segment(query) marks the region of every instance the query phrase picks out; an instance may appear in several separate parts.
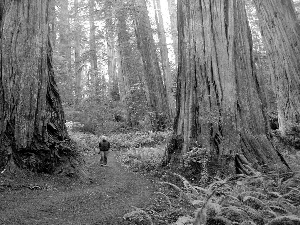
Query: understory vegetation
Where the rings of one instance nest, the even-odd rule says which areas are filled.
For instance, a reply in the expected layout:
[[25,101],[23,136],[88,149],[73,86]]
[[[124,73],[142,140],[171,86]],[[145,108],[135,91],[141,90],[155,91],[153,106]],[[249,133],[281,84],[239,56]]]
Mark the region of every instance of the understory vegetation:
[[[295,173],[280,174],[276,172],[265,174],[257,172],[251,176],[239,175],[222,179],[217,176],[203,179],[203,169],[206,162],[198,153],[204,149],[193,148],[189,153],[184,156],[184,163],[175,170],[167,167],[161,167],[165,154],[166,145],[171,136],[171,132],[140,132],[118,133],[107,136],[108,140],[112,143],[112,150],[116,152],[119,161],[132,171],[138,172],[154,179],[159,186],[159,191],[155,193],[155,202],[147,208],[133,208],[132,212],[124,214],[124,224],[172,224],[177,225],[200,224],[226,224],[259,225],[300,224],[300,168],[299,164],[300,154],[296,151],[291,151],[291,147],[284,147],[277,138],[274,142],[281,151],[292,169]],[[71,132],[71,137],[84,149],[86,154],[96,154],[99,137],[92,134],[77,132]]]

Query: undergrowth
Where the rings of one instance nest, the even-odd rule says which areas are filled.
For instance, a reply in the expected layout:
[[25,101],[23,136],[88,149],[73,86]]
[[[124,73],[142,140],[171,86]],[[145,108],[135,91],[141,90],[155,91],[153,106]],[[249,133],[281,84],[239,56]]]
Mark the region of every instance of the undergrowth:
[[[120,133],[110,135],[105,138],[111,143],[112,150],[120,151],[121,150],[127,150],[132,148],[149,147],[153,147],[159,145],[166,144],[167,140],[171,133],[170,131],[162,132],[143,132],[137,131],[139,132],[133,132],[124,134]],[[101,140],[103,136],[101,135],[94,135],[89,133],[75,132],[69,131],[70,137],[75,141],[84,149],[91,151],[96,151],[98,145]]]
[[130,148],[126,153],[121,155],[121,157],[122,163],[128,166],[134,171],[152,171],[156,169],[160,164],[162,158],[163,158],[164,154],[164,150],[165,146],[161,145],[162,146],[150,147],[134,148]]
[[[227,178],[222,180],[216,177],[210,179],[210,185],[203,185],[196,181],[195,173],[200,177],[202,167],[201,163],[205,161],[199,152],[192,151],[184,156],[184,166],[178,166],[177,173],[172,172],[158,167],[162,159],[164,149],[159,146],[158,148],[131,148],[123,155],[123,162],[128,165],[133,169],[150,172],[156,171],[160,173],[160,190],[156,194],[155,203],[151,206],[145,209],[136,209],[132,212],[124,216],[124,220],[129,221],[145,221],[140,224],[146,224],[201,225],[213,225],[217,224],[222,225],[269,225],[300,224],[300,173],[296,172],[292,177],[284,178],[280,175],[275,173],[263,174],[257,172],[252,176],[239,176]],[[290,154],[287,151],[284,155],[288,162],[292,167],[294,171],[299,171],[299,154]],[[194,164],[199,164],[197,169]],[[184,176],[188,176],[187,180]]]
[[160,210],[156,208],[150,208],[143,210],[143,214],[147,213],[148,221],[151,216],[151,221],[156,224],[191,225],[191,224],[200,225],[225,224],[260,225],[269,224],[267,225],[284,224],[300,224],[300,174],[297,174],[291,178],[286,180],[275,178],[277,177],[268,176],[258,173],[254,176],[240,177],[233,177],[222,180],[218,179],[206,187],[202,187],[191,184],[189,181],[179,174],[173,174],[181,179],[183,185],[181,186],[166,182],[161,182],[161,186],[165,187],[159,195],[165,202],[165,207]]
[[135,132],[122,134],[114,134],[109,136],[109,140],[110,140],[114,148],[119,150],[126,149],[134,148],[147,147],[154,147],[158,145],[165,144],[170,136],[171,135],[171,131],[158,132],[144,132],[139,131]]
[[[134,220],[138,224],[162,224],[185,225],[192,224],[199,225],[224,224],[259,225],[300,224],[300,173],[295,173],[293,177],[282,179],[279,175],[273,174],[263,174],[257,173],[252,176],[238,176],[225,179],[211,178],[211,183],[205,186],[199,184],[193,183],[180,174],[165,170],[161,171],[160,182],[159,184],[160,188],[155,194],[155,202],[150,206],[144,209],[135,208],[132,212],[124,215],[124,221],[131,225]],[[143,132],[112,135],[107,138],[112,144],[113,150],[120,150],[121,159],[125,165],[130,166],[133,170],[150,172],[161,170],[158,166],[163,158],[165,146],[170,133],[166,132],[153,133]],[[100,137],[85,135],[75,133],[71,136],[78,141],[88,151],[93,151],[97,146]],[[199,155],[191,154],[186,156],[184,167],[188,168],[192,163],[196,163],[202,159]],[[297,153],[295,156],[288,156],[288,161],[293,164],[295,170],[298,159]],[[168,179],[172,176],[177,178],[177,182],[172,182],[176,179]]]

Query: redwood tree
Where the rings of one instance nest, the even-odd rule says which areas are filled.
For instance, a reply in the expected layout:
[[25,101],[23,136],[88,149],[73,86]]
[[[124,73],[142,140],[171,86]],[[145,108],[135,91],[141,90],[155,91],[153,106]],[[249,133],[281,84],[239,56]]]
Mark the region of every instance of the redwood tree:
[[88,4],[89,6],[89,23],[90,27],[89,32],[89,40],[90,56],[90,60],[91,68],[89,73],[90,75],[91,96],[95,96],[97,88],[96,85],[97,84],[96,80],[97,80],[99,75],[98,74],[97,50],[96,39],[96,35],[95,16],[95,0],[89,0]]
[[155,11],[155,17],[158,33],[159,42],[159,46],[161,58],[162,70],[164,77],[164,82],[169,105],[169,107],[172,120],[174,118],[175,110],[175,100],[174,95],[172,91],[173,87],[173,78],[169,61],[167,42],[164,25],[164,22],[161,10],[160,0],[153,0],[153,3]]
[[176,5],[175,0],[167,0],[168,4],[168,9],[170,17],[170,27],[172,38],[172,45],[174,50],[175,58],[175,63],[177,66],[178,50],[178,35],[176,27],[177,25],[177,18]]
[[71,148],[65,124],[64,114],[60,98],[54,78],[54,74],[52,66],[52,54],[49,37],[49,4],[50,0],[38,0],[33,2],[29,0],[22,1],[10,1],[4,5],[6,9],[4,14],[1,18],[1,38],[0,49],[1,53],[0,88],[0,145],[1,163],[0,167],[3,168],[9,160],[9,165],[16,165],[22,168],[27,168],[35,171],[52,172],[63,162],[67,162],[70,156],[75,154]]
[[162,129],[164,124],[169,120],[170,114],[168,100],[159,65],[158,58],[156,54],[156,49],[151,28],[150,20],[148,14],[147,6],[145,0],[134,0],[134,17],[136,37],[138,46],[143,61],[145,78],[145,84],[147,87],[149,93],[147,97],[148,101],[148,107],[151,111],[151,119],[152,125],[154,130],[158,130]]
[[272,75],[275,82],[275,91],[277,95],[277,105],[278,111],[279,129],[283,135],[295,125],[295,123],[300,123],[300,43],[300,26],[297,20],[292,0],[287,0],[283,1],[279,0],[254,0],[259,18],[262,35],[270,61],[272,71]]
[[201,1],[179,0],[178,7],[179,63],[177,87],[177,115],[175,120],[174,131],[176,137],[183,140],[181,154],[187,152],[191,146],[195,144],[206,150],[206,154],[215,165],[219,165],[218,170],[227,174],[234,173],[237,166],[245,172],[242,167],[243,162],[248,162],[257,169],[261,169],[262,164],[272,170],[276,165],[284,167],[278,154],[267,137],[267,125],[265,113],[262,103],[260,90],[252,58],[252,47],[251,36],[243,1],[231,0],[205,0]]

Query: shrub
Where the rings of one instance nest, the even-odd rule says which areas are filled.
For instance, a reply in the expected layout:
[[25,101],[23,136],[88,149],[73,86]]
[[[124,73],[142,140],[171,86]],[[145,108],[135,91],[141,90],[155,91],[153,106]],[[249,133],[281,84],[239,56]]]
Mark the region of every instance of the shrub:
[[164,145],[171,134],[170,130],[165,132],[133,132],[122,134],[116,134],[110,135],[110,141],[115,149],[126,149],[144,147],[153,147],[157,145]]
[[164,154],[164,146],[157,146],[154,148],[145,147],[143,148],[130,148],[126,153],[122,154],[121,159],[125,165],[127,165],[136,170],[144,170],[148,171],[157,168],[160,164]]

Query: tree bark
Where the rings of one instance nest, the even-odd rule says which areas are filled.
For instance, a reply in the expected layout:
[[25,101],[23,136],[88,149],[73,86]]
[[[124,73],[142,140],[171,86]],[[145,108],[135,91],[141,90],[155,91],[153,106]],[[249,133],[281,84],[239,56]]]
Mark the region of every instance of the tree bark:
[[155,15],[156,23],[158,31],[159,43],[161,58],[162,69],[164,77],[164,81],[167,95],[171,117],[172,118],[174,118],[175,114],[175,99],[172,89],[173,91],[173,79],[169,62],[167,43],[166,38],[164,26],[163,21],[164,23],[163,18],[161,10],[160,0],[153,0],[153,2],[155,10]]
[[[12,162],[21,168],[26,168],[34,171],[51,173],[60,165],[66,162],[68,157],[76,155],[75,151],[71,147],[65,124],[64,114],[61,101],[54,78],[54,73],[52,65],[52,50],[50,45],[49,24],[49,0],[39,0],[34,3],[29,0],[12,1],[7,5],[7,9],[3,18],[2,16],[1,27],[2,32],[0,47],[1,52],[0,89],[0,148],[1,160],[10,158]],[[0,167],[6,166],[2,163]]]
[[146,84],[149,91],[149,99],[148,106],[151,111],[151,117],[150,115],[153,130],[159,130],[163,129],[166,124],[170,119],[170,114],[168,100],[164,86],[159,65],[158,58],[156,54],[156,50],[151,28],[149,17],[145,0],[135,0],[134,3],[135,11],[134,15],[136,36],[139,50],[141,54],[144,66],[145,78]]
[[179,0],[178,5],[179,57],[179,63],[177,89],[177,114],[174,126],[174,135],[183,138],[182,154],[188,151],[190,147],[195,144],[206,149],[214,164],[220,165],[216,169],[226,174],[236,173],[235,158],[242,154],[257,170],[263,165],[267,165],[269,169],[274,169],[275,162],[279,167],[283,167],[281,160],[266,135],[266,121],[265,112],[261,102],[261,94],[252,60],[252,47],[251,36],[243,1],[230,0],[196,1]]
[[52,45],[54,49],[55,48],[56,40],[56,34],[57,28],[56,30],[57,18],[57,12],[56,8],[57,2],[54,0],[52,0],[50,4],[50,9],[51,11],[50,16],[51,14],[50,19],[50,33],[51,47]]
[[119,60],[119,65],[118,80],[121,100],[125,106],[126,110],[126,121],[129,126],[133,126],[132,115],[132,108],[130,107],[131,91],[131,87],[130,76],[135,75],[134,67],[132,61],[132,48],[130,44],[130,35],[127,29],[128,29],[126,21],[128,18],[128,12],[123,7],[118,10],[117,17],[117,32],[118,38]]
[[272,75],[276,86],[277,104],[279,125],[279,129],[284,136],[296,123],[300,123],[300,44],[300,26],[297,20],[294,7],[292,1],[288,0],[284,1],[276,0],[272,1],[268,0],[254,0],[259,18],[261,31],[268,55],[270,59],[270,63],[272,71]]

